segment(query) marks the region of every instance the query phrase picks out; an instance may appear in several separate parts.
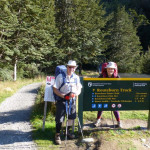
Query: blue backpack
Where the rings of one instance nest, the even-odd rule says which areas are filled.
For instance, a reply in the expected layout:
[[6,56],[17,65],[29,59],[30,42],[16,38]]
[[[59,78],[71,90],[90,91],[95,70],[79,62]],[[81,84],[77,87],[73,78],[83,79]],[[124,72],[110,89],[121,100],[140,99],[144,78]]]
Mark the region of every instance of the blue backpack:
[[[65,81],[66,77],[66,74],[65,73],[67,70],[66,66],[62,65],[60,65],[56,67],[55,72],[55,80],[56,78],[59,74],[62,74],[63,78],[63,82],[60,87],[59,90],[60,90],[63,85],[64,85],[66,80]],[[57,95],[53,92],[54,97],[56,101],[63,99]]]

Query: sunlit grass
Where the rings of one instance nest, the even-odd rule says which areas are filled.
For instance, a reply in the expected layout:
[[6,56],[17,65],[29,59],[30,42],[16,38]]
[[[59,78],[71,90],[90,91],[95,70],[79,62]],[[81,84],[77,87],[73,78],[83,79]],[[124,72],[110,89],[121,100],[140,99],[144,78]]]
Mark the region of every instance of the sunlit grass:
[[93,71],[84,71],[83,69],[82,74],[84,76],[97,76],[98,78],[99,74],[100,73]]
[[45,81],[45,77],[39,77],[35,79],[19,79],[16,81],[0,81],[0,103],[6,99],[8,97],[9,97],[14,94],[17,90],[26,85],[36,82],[41,82]]
[[[42,149],[44,146],[44,149],[50,149],[49,147],[52,145],[57,148],[58,147],[54,145],[55,126],[55,119],[54,115],[55,111],[55,107],[54,103],[50,103],[50,101],[47,106],[47,112],[46,117],[45,124],[44,128],[43,127],[44,108],[44,93],[45,85],[43,84],[38,92],[38,94],[33,111],[31,117],[31,122],[34,129],[33,133],[33,137],[34,141],[38,144],[39,149]],[[45,130],[43,132],[43,129]]]
[[[137,119],[144,120],[148,120],[148,115],[149,111],[145,110],[146,111],[140,110],[138,111],[119,111],[121,120],[130,119]],[[87,120],[95,121],[97,117],[97,111],[91,111],[93,112],[85,111],[87,112],[83,112],[83,119],[84,117],[86,121]],[[112,119],[112,114],[114,114],[110,112],[112,111],[103,111],[102,116],[104,118],[108,119]],[[114,118],[114,115],[113,116]]]

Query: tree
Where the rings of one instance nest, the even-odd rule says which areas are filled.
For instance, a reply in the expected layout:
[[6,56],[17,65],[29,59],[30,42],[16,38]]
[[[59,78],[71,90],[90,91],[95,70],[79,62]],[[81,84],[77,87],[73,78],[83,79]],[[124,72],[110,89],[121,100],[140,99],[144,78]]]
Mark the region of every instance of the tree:
[[34,52],[35,49],[31,41],[30,40],[30,35],[34,35],[32,34],[36,31],[33,29],[32,31],[31,29],[36,22],[36,17],[38,14],[38,13],[37,9],[33,9],[36,7],[32,7],[32,2],[31,2],[28,0],[23,1],[19,0],[9,0],[9,6],[11,13],[15,15],[17,20],[17,22],[15,25],[14,32],[9,39],[11,44],[10,43],[11,50],[13,53],[13,54],[11,58],[11,64],[15,65],[14,66],[14,80],[18,79],[17,78],[17,67],[18,63],[20,66],[20,62],[22,62],[26,63],[25,60],[27,57],[27,55],[32,55],[32,56],[36,54],[37,57],[39,55]]
[[60,30],[62,36],[61,37],[58,43],[58,47],[64,50],[64,52],[66,56],[66,61],[69,59],[73,59],[77,60],[80,65],[80,68],[83,63],[88,63],[95,64],[99,62],[98,56],[100,56],[103,49],[103,45],[102,41],[104,36],[103,29],[105,25],[106,21],[104,17],[105,15],[105,11],[102,5],[99,6],[99,3],[93,0],[86,1],[80,0],[70,0],[69,2],[63,1],[59,1],[57,5],[58,14],[60,13],[64,16],[56,18],[57,20],[57,25],[59,25],[59,32]]
[[142,66],[142,72],[148,74],[150,74],[150,49],[149,47],[148,51],[144,52],[146,53],[142,55],[143,57],[142,56],[143,60],[142,63],[143,61]]
[[[55,22],[55,9],[54,0],[49,1],[49,0],[32,1],[26,0],[23,1],[19,0],[8,0],[6,1],[1,1],[0,6],[2,9],[2,13],[1,11],[2,16],[0,28],[1,33],[0,35],[1,39],[0,44],[0,52],[1,62],[5,62],[10,65],[11,70],[13,65],[14,69],[14,80],[16,80],[17,68],[23,70],[24,68],[24,74],[26,77],[25,69],[30,67],[33,68],[37,67],[37,69],[41,70],[49,67],[57,62],[56,57],[61,59],[59,50],[55,44],[59,37],[59,33],[56,27]],[[27,71],[32,70],[31,68]]]
[[125,7],[122,8],[118,7],[116,11],[112,14],[112,18],[108,24],[108,29],[109,33],[106,37],[107,44],[108,46],[106,52],[107,60],[109,60],[117,62],[120,71],[125,72],[140,72],[140,65],[141,61],[140,56],[141,48],[139,38],[136,34],[137,32],[133,25],[132,20],[131,21],[128,14],[125,10]]
[[[17,50],[13,48],[12,41],[11,37],[16,33],[15,29],[18,24],[17,16],[11,12],[10,5],[11,4],[7,1],[1,1],[0,4],[1,11],[0,28],[1,33],[0,34],[0,57],[1,63],[2,61],[1,67],[5,68],[6,65],[7,67],[7,68],[11,69],[10,64],[12,64],[13,57],[17,51]],[[15,72],[14,74],[14,80],[16,79]],[[16,71],[16,68],[13,70]]]
[[15,24],[17,24],[17,20],[15,15],[11,13],[11,12],[8,6],[10,4],[6,1],[1,1],[0,4],[1,13],[0,26],[0,56],[1,66],[2,68],[4,63],[6,63],[7,64],[11,59],[12,54],[13,56],[13,52],[11,51],[10,44],[10,38],[14,33]]
[[32,44],[32,48],[33,54],[28,56],[25,60],[31,63],[36,62],[37,65],[38,63],[38,68],[47,72],[46,70],[50,70],[50,66],[53,70],[54,66],[60,62],[62,54],[61,52],[62,51],[57,48],[56,43],[58,40],[60,36],[57,27],[56,29],[55,16],[55,7],[54,0],[48,1],[50,0],[41,0],[37,2],[36,1],[32,4],[33,12],[32,16],[36,16],[35,21],[35,23],[29,28],[33,33],[29,37]]

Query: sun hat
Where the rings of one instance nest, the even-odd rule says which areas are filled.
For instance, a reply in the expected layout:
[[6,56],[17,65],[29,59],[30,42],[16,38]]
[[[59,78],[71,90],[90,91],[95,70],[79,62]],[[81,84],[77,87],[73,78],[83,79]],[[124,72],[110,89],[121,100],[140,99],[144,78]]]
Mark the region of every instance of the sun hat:
[[108,62],[107,66],[104,68],[112,68],[116,69],[116,64],[113,62]]
[[67,66],[72,66],[77,67],[76,61],[70,60],[69,59]]

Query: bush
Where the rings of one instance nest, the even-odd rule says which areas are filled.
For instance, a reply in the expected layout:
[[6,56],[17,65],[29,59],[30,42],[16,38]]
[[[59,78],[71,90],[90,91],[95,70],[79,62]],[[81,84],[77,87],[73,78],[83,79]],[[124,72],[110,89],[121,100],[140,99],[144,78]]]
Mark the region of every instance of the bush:
[[150,48],[143,56],[143,62],[142,73],[149,74],[150,74]]
[[1,69],[0,70],[0,80],[3,81],[7,80],[12,81],[13,79],[13,71],[11,70],[9,70],[5,68]]
[[23,75],[19,75],[27,78],[34,78],[36,76],[40,75],[40,73],[38,69],[38,66],[34,63],[30,64],[25,65],[21,70],[21,73],[19,73]]

